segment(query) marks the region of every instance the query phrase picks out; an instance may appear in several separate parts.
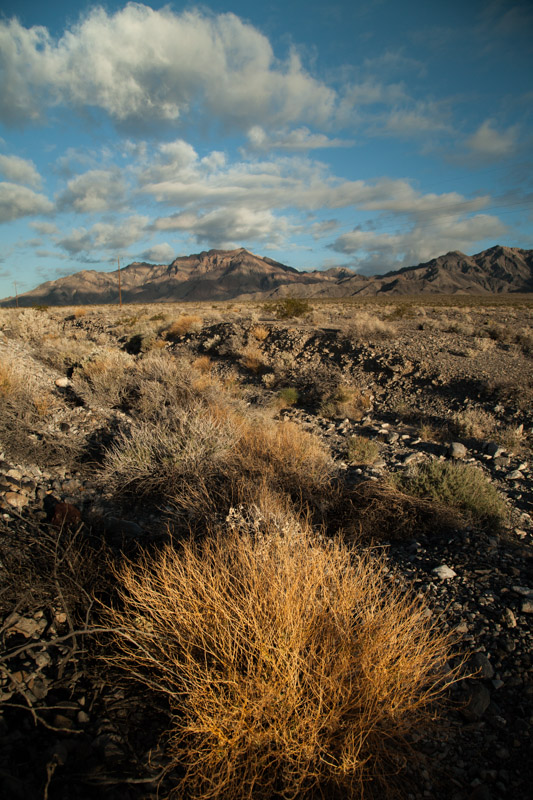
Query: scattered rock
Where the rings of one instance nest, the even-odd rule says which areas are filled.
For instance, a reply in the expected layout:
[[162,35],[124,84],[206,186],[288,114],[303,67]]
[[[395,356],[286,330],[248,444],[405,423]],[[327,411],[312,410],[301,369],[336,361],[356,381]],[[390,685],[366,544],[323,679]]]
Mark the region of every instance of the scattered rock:
[[456,577],[457,573],[452,569],[446,565],[443,564],[433,569],[432,573],[442,580],[450,579]]
[[28,504],[29,500],[28,496],[17,492],[13,492],[9,491],[4,494],[4,498],[6,502],[12,507],[18,509],[22,509]]
[[453,442],[448,446],[447,453],[450,458],[457,459],[461,459],[466,457],[468,451],[464,444],[457,442]]
[[464,708],[463,713],[468,719],[476,720],[481,719],[489,707],[491,700],[490,692],[482,683],[475,683],[470,688],[470,694],[467,706]]

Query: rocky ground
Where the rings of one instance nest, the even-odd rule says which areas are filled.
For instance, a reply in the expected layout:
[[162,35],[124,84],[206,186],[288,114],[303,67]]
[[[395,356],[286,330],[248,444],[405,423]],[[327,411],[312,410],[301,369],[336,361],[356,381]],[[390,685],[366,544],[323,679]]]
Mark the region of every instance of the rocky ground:
[[[325,440],[336,461],[338,480],[355,485],[407,470],[414,463],[441,459],[476,464],[509,502],[509,524],[501,531],[480,530],[474,524],[441,531],[414,531],[406,538],[380,541],[400,576],[426,597],[427,613],[458,633],[468,670],[478,673],[451,691],[451,707],[429,737],[413,742],[414,754],[402,789],[407,797],[463,800],[530,797],[533,779],[530,731],[533,720],[532,628],[533,612],[533,477],[531,453],[533,438],[533,381],[530,308],[421,309],[410,306],[386,311],[388,331],[360,330],[347,309],[316,312],[315,318],[280,320],[263,310],[236,309],[165,341],[164,347],[176,355],[207,356],[220,374],[232,374],[250,405],[269,407],[278,402],[278,416],[290,418]],[[7,324],[0,338],[0,358],[14,358],[60,401],[33,423],[24,450],[10,434],[0,445],[0,484],[4,617],[0,622],[3,651],[0,661],[0,784],[5,798],[155,798],[163,763],[156,732],[161,709],[149,705],[139,690],[110,686],[91,657],[90,636],[85,632],[96,603],[90,595],[90,558],[104,542],[115,558],[163,535],[169,510],[122,503],[96,480],[95,464],[127,417],[127,409],[90,403],[76,392],[72,363],[61,368],[39,358],[39,345],[14,335]],[[107,317],[87,315],[64,324],[65,338],[80,330],[113,346],[143,353],[144,335],[112,325]],[[70,564],[73,585],[78,593],[75,619],[69,601],[54,585],[54,564],[72,559],[71,537],[84,539],[85,561]],[[50,583],[36,592],[14,592],[13,581],[27,580],[43,561]],[[353,436],[376,443],[372,458],[358,460],[349,454]],[[335,407],[318,403],[316,385],[322,384],[322,399],[335,396],[335,381],[348,388]],[[289,405],[278,400],[285,389],[295,389]],[[171,775],[159,787],[163,795],[172,786]]]

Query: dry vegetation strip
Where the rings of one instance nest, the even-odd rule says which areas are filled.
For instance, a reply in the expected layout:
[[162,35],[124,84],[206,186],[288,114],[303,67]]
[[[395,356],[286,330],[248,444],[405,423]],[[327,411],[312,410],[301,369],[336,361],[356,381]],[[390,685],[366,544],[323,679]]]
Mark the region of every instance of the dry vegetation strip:
[[453,677],[443,678],[442,668],[450,652],[450,639],[435,630],[419,605],[384,577],[384,559],[362,552],[355,554],[339,541],[325,540],[291,515],[277,513],[233,520],[233,531],[216,530],[199,545],[190,542],[118,568],[121,606],[110,612],[109,621],[118,631],[105,659],[156,692],[167,695],[173,714],[169,769],[180,766],[185,773],[174,794],[202,798],[236,798],[307,797],[339,786],[347,797],[363,797],[368,779],[382,782],[383,791],[400,762],[406,737],[434,712],[432,704]]

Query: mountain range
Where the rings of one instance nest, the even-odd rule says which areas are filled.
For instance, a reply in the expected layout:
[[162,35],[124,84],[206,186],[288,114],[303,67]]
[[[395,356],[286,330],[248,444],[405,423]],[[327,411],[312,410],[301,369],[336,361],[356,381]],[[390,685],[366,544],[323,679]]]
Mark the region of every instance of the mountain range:
[[[121,291],[123,303],[140,303],[186,301],[261,300],[287,297],[351,297],[359,295],[462,294],[520,293],[533,292],[533,251],[497,245],[472,256],[453,251],[416,266],[407,267],[380,275],[366,276],[344,267],[310,271],[301,271],[268,258],[255,255],[244,248],[227,251],[215,249],[177,258],[168,265],[156,265],[143,262],[134,262],[120,270]],[[61,306],[118,303],[118,270],[111,272],[84,270],[56,280],[46,282],[16,298],[10,297],[0,301],[0,306],[14,306],[17,300],[20,306],[45,305]]]

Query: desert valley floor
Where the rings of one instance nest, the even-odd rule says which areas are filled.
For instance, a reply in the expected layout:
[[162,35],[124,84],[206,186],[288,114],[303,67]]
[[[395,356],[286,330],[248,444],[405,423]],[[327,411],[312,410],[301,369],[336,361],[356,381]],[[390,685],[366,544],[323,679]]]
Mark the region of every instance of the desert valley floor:
[[[6,798],[139,800],[160,797],[240,797],[227,774],[227,792],[214,788],[188,764],[173,727],[181,712],[174,696],[114,657],[120,638],[113,631],[128,593],[117,594],[123,560],[134,565],[172,543],[238,534],[258,540],[265,528],[309,530],[322,541],[338,541],[352,553],[370,552],[377,561],[384,588],[412,598],[422,628],[453,639],[435,686],[441,701],[428,702],[430,726],[409,706],[405,730],[384,711],[382,741],[393,741],[374,769],[375,746],[357,780],[339,779],[341,756],[330,774],[320,778],[316,764],[294,797],[433,798],[437,800],[527,799],[533,785],[530,732],[533,719],[532,641],[533,597],[533,301],[530,294],[489,297],[411,297],[394,300],[170,304],[0,310],[0,637],[0,793]],[[271,752],[275,780],[261,780],[246,797],[289,797],[289,769],[278,749]],[[132,615],[129,637],[153,624]],[[350,717],[340,722],[331,747],[346,733]],[[251,784],[240,754],[235,767]],[[235,717],[244,725],[245,704]]]

